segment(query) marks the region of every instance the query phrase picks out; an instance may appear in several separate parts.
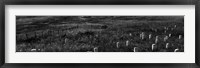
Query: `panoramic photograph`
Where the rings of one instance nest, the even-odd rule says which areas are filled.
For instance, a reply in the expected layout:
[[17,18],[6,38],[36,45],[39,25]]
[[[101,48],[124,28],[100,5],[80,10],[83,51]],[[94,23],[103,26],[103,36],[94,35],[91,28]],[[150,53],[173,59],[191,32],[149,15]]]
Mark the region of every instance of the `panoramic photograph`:
[[16,52],[184,52],[184,16],[16,16]]

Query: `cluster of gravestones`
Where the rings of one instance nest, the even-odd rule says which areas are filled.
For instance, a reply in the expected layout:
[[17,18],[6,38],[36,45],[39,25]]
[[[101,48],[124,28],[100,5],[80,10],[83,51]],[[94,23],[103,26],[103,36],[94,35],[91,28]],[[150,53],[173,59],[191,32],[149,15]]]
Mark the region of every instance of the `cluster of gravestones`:
[[[157,35],[155,36],[154,34],[154,36],[151,34],[145,34],[145,32],[141,32],[139,36],[140,39],[142,40],[147,39],[152,40],[155,42],[149,46],[151,46],[151,50],[152,52],[156,52],[156,49],[157,51],[159,44],[158,46],[159,41],[162,41],[159,39],[163,39],[161,40],[165,42],[165,48],[166,50],[170,48],[171,47],[170,44],[172,44],[166,41],[170,39],[168,38],[170,38],[174,35],[171,33],[169,33],[163,37],[161,37]],[[119,42],[116,42],[116,48],[120,48],[120,46],[128,46],[126,47],[130,46],[130,40],[126,40],[124,45],[119,45],[120,43],[124,43],[122,42],[117,41]],[[135,52],[140,52],[141,51],[139,47],[138,48],[137,46],[133,48],[132,51]],[[94,51],[87,51],[90,52],[98,52],[98,47],[94,47],[93,50]],[[183,35],[178,35],[178,38],[176,38],[180,40],[183,39]],[[174,52],[180,52],[180,48],[176,48],[175,47]],[[165,35],[167,30],[168,32],[169,28],[168,27],[164,27],[165,30],[164,31]],[[174,27],[170,29],[173,31],[175,28],[176,30],[177,25],[174,25]],[[130,38],[132,35],[132,33],[129,33]],[[174,36],[176,36],[175,34]],[[156,38],[153,38],[154,37]]]

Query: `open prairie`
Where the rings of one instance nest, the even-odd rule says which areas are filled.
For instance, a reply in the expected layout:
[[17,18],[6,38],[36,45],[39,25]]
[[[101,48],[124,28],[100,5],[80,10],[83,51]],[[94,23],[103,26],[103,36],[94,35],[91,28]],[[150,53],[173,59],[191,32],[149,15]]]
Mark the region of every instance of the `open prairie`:
[[16,52],[184,52],[184,16],[16,16]]

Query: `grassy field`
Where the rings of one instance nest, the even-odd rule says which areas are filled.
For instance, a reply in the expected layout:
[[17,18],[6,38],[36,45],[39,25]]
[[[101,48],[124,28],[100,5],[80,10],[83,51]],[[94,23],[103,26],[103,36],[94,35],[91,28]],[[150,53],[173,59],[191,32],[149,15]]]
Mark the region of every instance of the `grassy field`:
[[16,52],[174,52],[175,50],[178,52],[184,52],[184,16],[16,16]]

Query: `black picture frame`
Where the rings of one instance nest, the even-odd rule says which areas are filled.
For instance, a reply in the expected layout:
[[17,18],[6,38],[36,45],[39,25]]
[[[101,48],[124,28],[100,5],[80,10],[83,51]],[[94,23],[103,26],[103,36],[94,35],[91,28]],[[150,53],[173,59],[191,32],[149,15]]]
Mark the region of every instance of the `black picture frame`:
[[[200,53],[199,55],[200,50],[199,50],[200,48],[198,40],[200,39],[200,35],[199,37],[200,31],[199,32],[200,26],[200,19],[199,21],[200,15],[200,1],[198,0],[0,0],[0,23],[0,66],[3,68],[45,68],[43,67],[50,68],[135,68],[133,67],[140,68],[199,68],[200,64]],[[37,63],[5,63],[5,22],[5,5],[195,5],[195,33],[195,51],[195,63],[174,63],[176,64],[170,63],[69,63],[65,64],[55,63],[41,63],[43,64]]]

